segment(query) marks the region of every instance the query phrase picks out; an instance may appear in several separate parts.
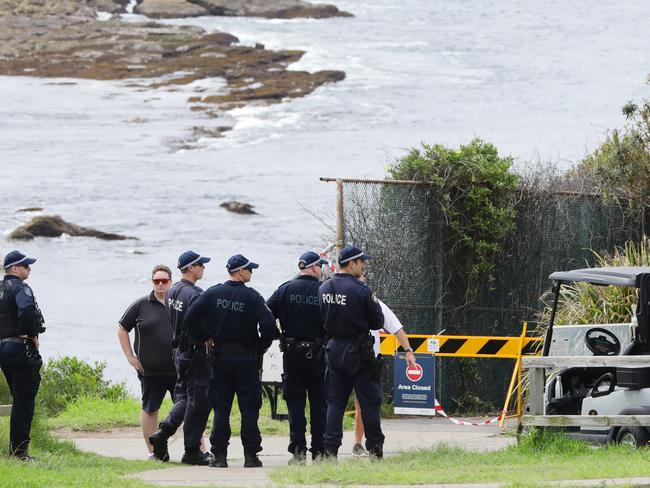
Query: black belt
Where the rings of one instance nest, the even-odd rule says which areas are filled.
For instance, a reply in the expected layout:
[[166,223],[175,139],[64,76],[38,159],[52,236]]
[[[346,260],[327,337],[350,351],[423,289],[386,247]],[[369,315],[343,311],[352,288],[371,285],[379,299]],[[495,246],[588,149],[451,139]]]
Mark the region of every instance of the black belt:
[[0,343],[10,342],[17,343],[24,343],[26,339],[25,338],[17,337],[7,337],[9,338],[4,338],[0,339]]
[[317,343],[314,341],[305,341],[293,338],[286,338],[286,343],[288,348],[306,349],[310,349],[323,344],[321,343]]

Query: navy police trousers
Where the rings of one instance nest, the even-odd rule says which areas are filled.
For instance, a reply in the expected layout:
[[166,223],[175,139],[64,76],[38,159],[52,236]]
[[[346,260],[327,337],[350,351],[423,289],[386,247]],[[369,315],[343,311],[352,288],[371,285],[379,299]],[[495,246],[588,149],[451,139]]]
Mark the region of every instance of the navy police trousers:
[[305,351],[296,350],[285,352],[283,356],[283,396],[287,404],[290,428],[290,441],[288,449],[292,454],[299,450],[304,451],[306,447],[306,420],[305,416],[306,398],[309,397],[310,413],[311,445],[312,456],[315,457],[323,453],[323,437],[325,428],[326,414],[325,389],[324,383],[325,371],[325,362],[322,350],[314,357],[308,358]]
[[26,344],[17,342],[2,342],[0,346],[0,366],[8,384],[13,400],[10,421],[10,450],[12,454],[19,456],[26,455],[30,439],[30,433],[35,407],[35,399],[40,383],[40,369],[29,363],[26,353],[27,353]]
[[209,368],[204,350],[180,352],[175,349],[174,358],[177,371],[177,380],[174,390],[174,404],[167,418],[160,423],[161,430],[171,437],[183,422],[184,441],[185,451],[191,451],[200,449],[201,440],[206,427],[210,411],[207,393],[209,378]]
[[326,367],[325,383],[327,406],[327,418],[323,444],[326,454],[336,455],[341,444],[343,434],[342,430],[343,416],[351,393],[353,388],[360,404],[362,417],[366,438],[366,449],[370,452],[382,452],[384,439],[380,423],[381,389],[380,382],[372,380],[363,365],[357,348],[351,343],[330,338],[325,349]]
[[262,403],[261,384],[258,369],[257,357],[253,354],[243,353],[223,353],[217,354],[210,369],[211,374],[208,395],[210,403],[214,410],[214,419],[212,433],[210,437],[211,451],[215,453],[226,452],[231,434],[230,423],[230,416],[234,395],[237,394],[238,405],[241,415],[241,439],[245,454],[255,454],[261,451],[261,436],[258,426],[259,413]]

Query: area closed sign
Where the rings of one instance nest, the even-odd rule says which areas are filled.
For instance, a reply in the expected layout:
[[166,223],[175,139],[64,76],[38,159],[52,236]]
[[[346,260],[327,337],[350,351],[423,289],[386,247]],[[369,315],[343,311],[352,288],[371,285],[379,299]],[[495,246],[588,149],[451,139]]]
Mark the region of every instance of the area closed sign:
[[435,415],[435,363],[434,356],[427,354],[416,354],[416,365],[409,366],[403,353],[395,355],[394,368],[394,410],[396,414],[419,415]]

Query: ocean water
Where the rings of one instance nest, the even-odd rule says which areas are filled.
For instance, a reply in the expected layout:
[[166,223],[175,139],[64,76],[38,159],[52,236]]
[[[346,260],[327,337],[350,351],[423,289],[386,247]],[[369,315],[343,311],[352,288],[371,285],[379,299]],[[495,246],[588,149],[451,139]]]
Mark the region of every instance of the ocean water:
[[[149,291],[149,271],[156,263],[174,264],[179,253],[190,248],[213,258],[200,285],[207,287],[226,278],[224,266],[228,256],[240,252],[261,264],[251,285],[267,296],[292,273],[299,253],[332,240],[336,199],[334,185],[318,181],[319,176],[382,178],[388,164],[421,141],[457,145],[479,136],[496,144],[502,153],[516,157],[519,170],[539,158],[565,168],[594,148],[607,130],[625,124],[619,109],[628,100],[648,96],[650,4],[640,0],[617,3],[540,0],[535,2],[384,0],[332,1],[355,18],[279,20],[240,18],[202,18],[165,21],[225,31],[238,36],[243,44],[263,43],[267,48],[305,49],[306,55],[290,68],[304,70],[337,69],[347,72],[346,81],[321,87],[308,97],[267,107],[245,107],[213,120],[190,110],[186,98],[198,90],[223,91],[223,79],[206,80],[178,89],[144,90],[135,83],[0,76],[0,165],[4,175],[0,201],[0,229],[5,235],[32,216],[16,210],[37,205],[74,223],[140,238],[136,241],[106,242],[88,238],[37,239],[27,243],[0,242],[1,255],[17,247],[38,258],[30,279],[49,329],[42,339],[43,356],[73,355],[107,362],[107,374],[137,390],[137,379],[122,355],[115,334],[118,318],[131,301]],[[183,147],[194,126],[215,127],[234,123],[234,129],[221,139],[200,138],[190,150]],[[243,216],[228,213],[218,205],[231,198],[254,204],[259,215]]]

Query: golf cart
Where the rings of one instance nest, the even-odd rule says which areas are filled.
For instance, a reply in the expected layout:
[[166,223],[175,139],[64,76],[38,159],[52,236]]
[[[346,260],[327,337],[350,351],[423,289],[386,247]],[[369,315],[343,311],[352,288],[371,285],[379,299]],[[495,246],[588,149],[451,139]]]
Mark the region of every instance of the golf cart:
[[[552,273],[548,278],[554,281],[553,291],[554,295],[551,315],[544,343],[543,356],[630,356],[650,354],[650,267],[603,267]],[[647,367],[573,367],[559,371],[546,382],[544,393],[544,415],[650,415],[650,362]],[[637,303],[636,312],[631,323],[574,325],[554,326],[562,286],[573,282],[584,282],[599,286],[617,286],[637,289]],[[601,427],[566,427],[567,435],[598,443],[613,442],[626,443],[638,446],[647,445],[650,438],[649,426]]]

